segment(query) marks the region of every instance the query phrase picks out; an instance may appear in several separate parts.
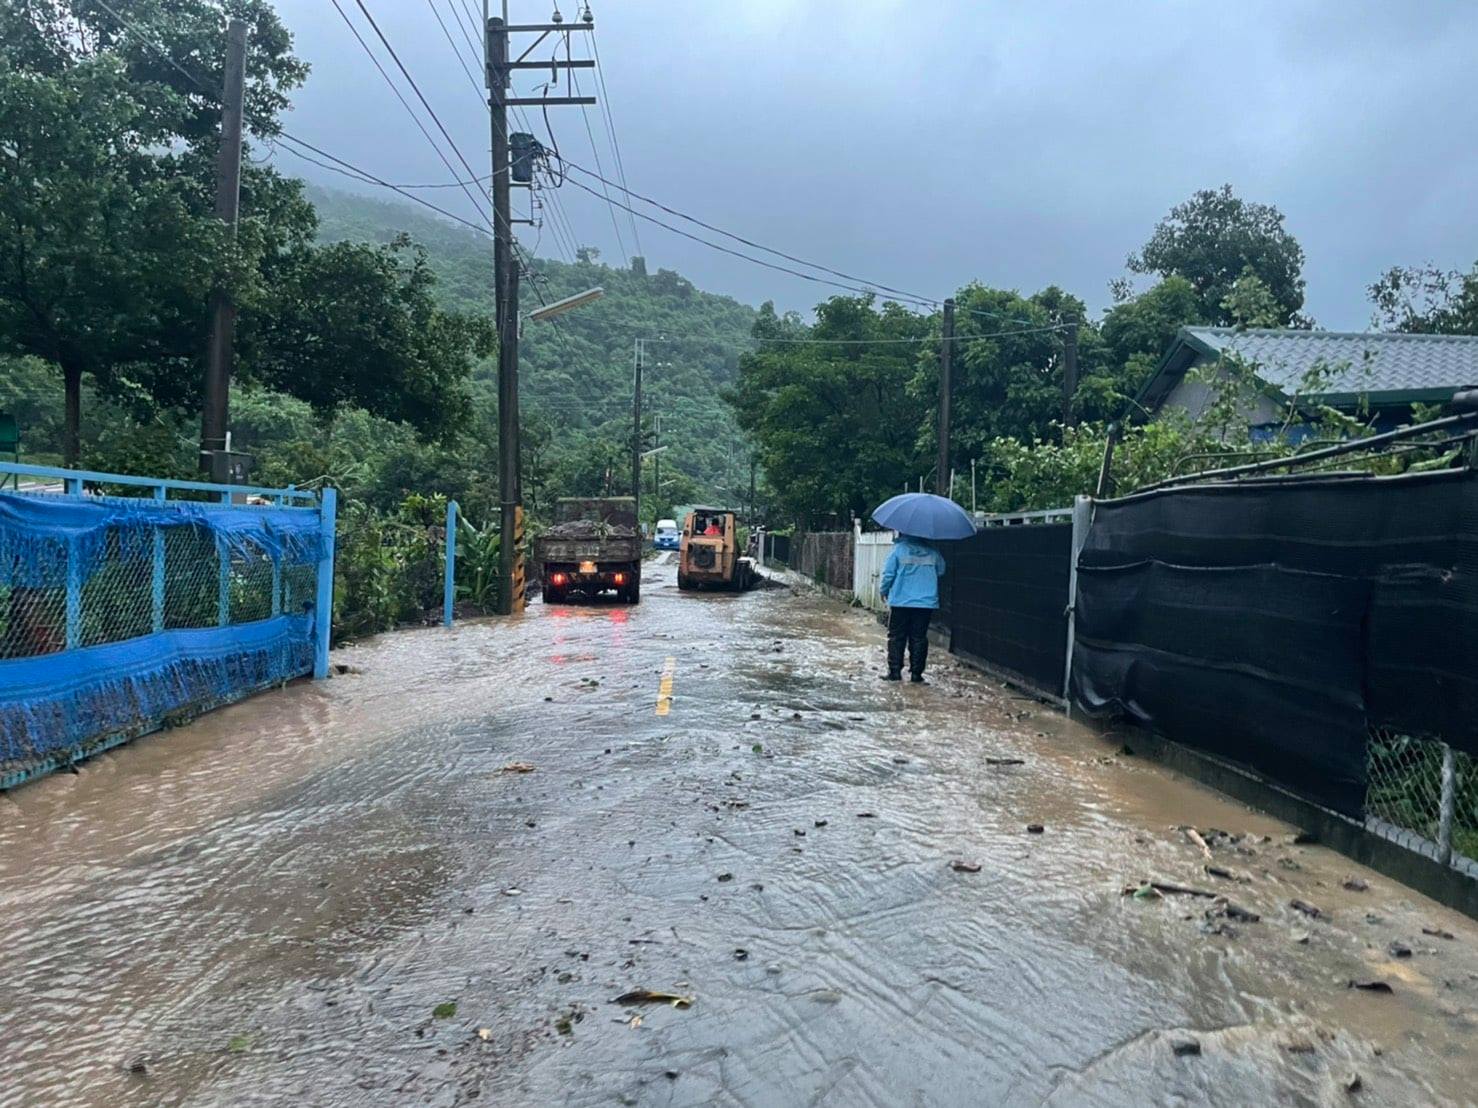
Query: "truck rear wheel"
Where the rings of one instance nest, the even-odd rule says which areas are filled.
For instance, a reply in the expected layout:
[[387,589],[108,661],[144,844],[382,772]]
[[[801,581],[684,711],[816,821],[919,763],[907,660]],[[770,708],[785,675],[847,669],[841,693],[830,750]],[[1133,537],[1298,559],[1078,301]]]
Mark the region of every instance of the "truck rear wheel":
[[546,583],[542,588],[542,600],[544,604],[555,604],[562,603],[564,599],[564,592]]

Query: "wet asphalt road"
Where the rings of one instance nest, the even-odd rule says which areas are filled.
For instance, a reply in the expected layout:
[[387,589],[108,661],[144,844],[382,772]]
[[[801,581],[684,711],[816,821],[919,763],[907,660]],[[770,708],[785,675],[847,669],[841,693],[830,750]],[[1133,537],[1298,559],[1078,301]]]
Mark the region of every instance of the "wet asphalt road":
[[[780,587],[741,595],[678,595],[671,565],[649,565],[641,606],[533,607],[523,619],[398,634],[340,653],[359,672],[262,696],[0,798],[0,1104],[879,1104],[1464,1104],[1478,1096],[1478,926],[1319,847],[1292,845],[1289,828],[1158,769],[938,655],[927,689],[878,683],[882,631],[868,615]],[[1205,898],[1134,899],[1120,891],[1147,876],[1222,893],[1260,920],[1230,920]],[[1200,827],[1230,880],[1211,876],[1180,824]],[[691,1005],[612,1003],[638,987],[691,997]],[[1388,981],[1390,995],[1348,988],[1350,979]]]

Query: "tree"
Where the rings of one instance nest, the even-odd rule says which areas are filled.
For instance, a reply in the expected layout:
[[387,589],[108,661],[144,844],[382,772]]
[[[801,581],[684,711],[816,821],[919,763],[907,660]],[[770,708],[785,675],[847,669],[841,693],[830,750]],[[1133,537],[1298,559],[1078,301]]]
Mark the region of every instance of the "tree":
[[[317,220],[299,182],[250,163],[243,169],[241,226],[234,239],[213,216],[213,162],[219,124],[218,89],[226,12],[205,0],[135,0],[118,4],[139,32],[124,31],[106,10],[51,0],[32,0],[0,14],[0,352],[36,356],[59,368],[65,384],[64,459],[78,460],[82,382],[88,377],[101,393],[169,407],[196,403],[200,392],[209,289],[228,289],[240,311],[240,380],[264,380],[327,411],[347,402],[443,436],[468,414],[465,384],[475,354],[487,348],[484,326],[441,311],[430,296],[431,272],[419,258],[406,263],[404,243],[381,248],[324,247],[313,241]],[[254,23],[246,126],[255,134],[272,134],[288,93],[307,71],[290,52],[290,39],[264,0],[228,0],[229,13]]]
[[1369,287],[1370,297],[1375,306],[1373,324],[1380,329],[1414,333],[1478,335],[1478,263],[1474,268],[1466,274],[1429,265],[1391,268]]
[[1163,277],[1180,276],[1189,281],[1199,297],[1202,314],[1208,320],[1226,325],[1237,322],[1225,303],[1239,280],[1249,273],[1264,285],[1276,306],[1270,316],[1279,327],[1303,322],[1298,315],[1304,301],[1303,250],[1284,224],[1284,215],[1273,206],[1238,199],[1229,183],[1216,190],[1200,190],[1161,220],[1144,246],[1126,260],[1130,271],[1143,274],[1156,273]]
[[1140,294],[1115,305],[1105,316],[1099,328],[1109,364],[1117,367],[1127,396],[1133,397],[1149,379],[1180,328],[1208,322],[1195,289],[1184,277],[1170,276]]
[[760,462],[783,507],[804,520],[818,514],[861,515],[923,472],[925,463],[918,443],[919,405],[905,390],[915,371],[915,343],[927,335],[930,321],[891,302],[876,308],[872,296],[833,298],[818,306],[816,325],[806,328],[794,315],[777,316],[771,303],[763,305],[753,332],[762,349],[740,358],[738,383],[724,396],[734,409],[740,427],[750,435]]

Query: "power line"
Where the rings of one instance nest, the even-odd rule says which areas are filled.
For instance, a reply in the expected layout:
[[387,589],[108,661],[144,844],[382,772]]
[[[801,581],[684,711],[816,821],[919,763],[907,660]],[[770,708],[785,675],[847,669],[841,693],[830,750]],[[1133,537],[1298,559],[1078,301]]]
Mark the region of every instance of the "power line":
[[[605,193],[604,198],[608,206],[619,249],[624,261],[626,254],[626,250],[617,219],[615,207],[611,199],[609,191],[602,178],[602,188]],[[581,114],[597,167],[603,171],[601,160],[589,119],[588,108],[581,104]],[[581,94],[575,70],[571,67],[569,74],[572,87],[577,97]]]
[[[626,177],[623,158],[617,138],[612,111],[610,96],[607,87],[598,47],[598,36],[591,34],[591,44],[594,57],[596,74],[600,89],[600,105],[605,117],[618,175],[621,181],[623,190],[629,195],[629,191],[626,187]],[[635,240],[638,255],[645,256],[634,217],[631,222],[632,233]]]
[[[477,174],[472,169],[432,107],[365,5],[364,0],[355,0],[356,4],[370,24],[375,33],[433,121],[451,149],[463,166],[469,179],[476,178]],[[339,0],[333,0],[337,9]]]
[[[382,78],[411,117],[429,144],[447,169],[455,182],[459,179],[456,171],[412,107],[402,94],[340,4],[338,0],[331,0],[336,10],[350,30],[356,40],[372,62]],[[398,59],[361,0],[355,0],[358,5],[398,65],[400,64]],[[462,190],[480,216],[487,219],[475,195],[463,183]],[[475,174],[463,159],[469,178],[475,178]],[[415,88],[415,83],[410,78],[404,67],[400,65],[401,71]],[[436,118],[423,96],[421,98],[422,105]],[[443,127],[441,131],[451,145],[450,138]],[[419,97],[419,89],[415,89]],[[436,120],[439,128],[440,121]]]
[[482,90],[466,63],[465,59],[442,18],[439,10],[433,0],[427,0],[428,6],[452,49],[454,54],[480,99]]

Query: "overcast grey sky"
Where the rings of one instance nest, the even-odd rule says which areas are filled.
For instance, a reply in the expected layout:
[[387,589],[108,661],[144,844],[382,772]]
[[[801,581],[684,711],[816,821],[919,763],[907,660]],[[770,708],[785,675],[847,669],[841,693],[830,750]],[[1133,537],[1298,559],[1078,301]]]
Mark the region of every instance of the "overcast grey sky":
[[[1390,264],[1429,262],[1468,269],[1478,258],[1478,5],[1464,0],[1289,0],[1243,3],[931,0],[592,0],[601,55],[630,187],[710,222],[800,256],[936,299],[971,279],[1028,292],[1056,282],[1100,309],[1108,303],[1107,285],[1165,212],[1196,189],[1230,182],[1240,196],[1278,205],[1306,252],[1307,308],[1324,328],[1364,329],[1371,315],[1364,288]],[[362,52],[329,0],[276,0],[312,73],[286,123],[293,132],[398,183],[446,181],[448,173]],[[451,17],[481,0],[364,0],[478,174],[487,173],[486,111],[431,12],[446,19],[466,56],[472,52]],[[722,255],[639,221],[648,266],[676,268],[705,289],[806,310],[831,290]],[[566,185],[559,196],[580,241],[621,256],[605,205]],[[595,168],[580,108],[559,107],[549,115],[565,156]],[[512,22],[544,21],[553,0],[511,0]],[[471,204],[453,189],[421,193],[466,216]],[[344,182],[284,156],[282,166],[328,184]],[[614,176],[599,113],[589,115],[608,176]],[[377,47],[353,0],[339,0]],[[547,229],[538,253],[560,256]],[[632,253],[630,224],[623,213],[618,225]],[[561,0],[565,16],[574,18],[579,0]]]

